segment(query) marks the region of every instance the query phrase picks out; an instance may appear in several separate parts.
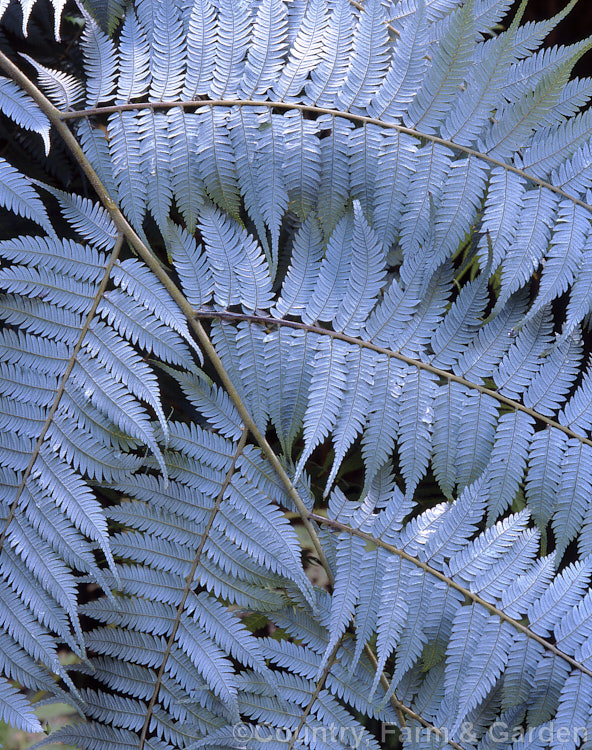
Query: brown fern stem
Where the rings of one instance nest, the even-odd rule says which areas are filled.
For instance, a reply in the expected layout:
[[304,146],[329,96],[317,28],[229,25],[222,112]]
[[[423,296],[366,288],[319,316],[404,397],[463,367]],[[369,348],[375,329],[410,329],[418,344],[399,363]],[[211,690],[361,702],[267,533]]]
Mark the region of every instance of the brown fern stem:
[[[193,108],[203,106],[256,106],[338,116],[362,124],[371,124],[400,132],[425,141],[439,144],[480,159],[521,176],[525,179],[558,194],[591,211],[592,206],[551,184],[513,166],[459,144],[392,123],[385,123],[377,119],[334,110],[282,102],[235,100],[141,103],[97,108],[72,112],[60,112],[5,54],[0,52],[0,68],[22,88],[38,104],[62,138],[88,179],[118,229],[165,287],[173,299],[188,319],[199,341],[243,420],[246,432],[250,432],[273,467],[294,503],[311,538],[317,554],[332,583],[333,576],[312,520],[326,524],[329,520],[309,512],[273,450],[250,416],[201,323],[196,318],[196,312],[127,220],[102,183],[65,121],[81,117],[98,116],[120,111],[146,109]],[[427,728],[440,732],[412,710],[399,704],[401,710]],[[149,724],[149,716],[143,730],[140,748],[143,748]],[[276,319],[271,319],[274,323],[299,327],[287,321],[279,323]],[[575,666],[592,675],[583,666],[571,659]],[[452,741],[448,743],[457,750],[464,749]],[[419,366],[415,360],[409,360],[409,364]],[[393,352],[391,356],[407,361]],[[151,703],[153,708],[156,698],[154,694]],[[372,344],[363,343],[369,348],[375,348]],[[586,438],[578,438],[592,445]],[[161,666],[164,671],[165,657]],[[556,426],[566,432],[567,428]],[[483,387],[472,385],[479,390]],[[361,343],[354,338],[353,343]],[[556,649],[557,655],[563,654]],[[350,533],[359,533],[352,529]],[[454,381],[456,376],[449,376]]]
[[530,628],[508,615],[504,611],[493,605],[474,592],[458,583],[435,568],[404,551],[368,533],[310,511],[310,518],[322,525],[357,536],[404,559],[420,568],[430,575],[445,583],[450,587],[460,592],[467,598],[478,604],[512,626],[517,630],[538,643],[544,648],[566,662],[572,667],[592,677],[592,670],[588,668],[582,663],[573,658],[546,639],[533,632]]
[[[328,661],[302,714],[297,727],[293,732],[287,750],[293,750],[294,745],[324,685],[336,658],[341,642],[341,638],[331,653]],[[390,702],[395,709],[401,727],[405,728],[407,724],[404,715],[416,721],[431,732],[439,737],[444,737],[444,732],[418,714],[399,700],[393,695]],[[375,669],[378,667],[378,662],[372,650],[367,645],[365,651]],[[465,750],[461,745],[449,739],[447,744],[456,750]],[[389,682],[383,672],[380,682],[385,689],[389,689]]]
[[62,119],[62,115],[36,86],[12,62],[4,53],[0,52],[0,68],[12,78],[33,99],[55,127],[92,186],[101,202],[108,212],[117,228],[127,239],[130,244],[163,285],[179,308],[186,316],[201,345],[212,364],[243,421],[268,459],[294,503],[313,544],[316,553],[327,573],[330,581],[333,577],[332,572],[314,526],[308,517],[308,510],[269,443],[260,431],[243,403],[211,341],[200,322],[195,319],[193,308],[181,291],[162,267],[159,261],[142,240],[127,220],[101,181],[78,142]]
[[363,348],[368,349],[403,362],[418,369],[427,371],[449,381],[458,383],[488,396],[513,409],[527,414],[536,420],[563,432],[564,434],[592,447],[592,440],[578,433],[556,421],[492,389],[473,382],[455,374],[398,352],[359,338],[318,326],[263,315],[240,313],[212,309],[210,310],[195,310],[195,317],[202,319],[217,319],[231,321],[247,321],[259,324],[263,326],[280,326],[303,330],[320,335],[329,336]]
[[213,107],[226,107],[241,106],[262,107],[284,111],[296,110],[314,115],[329,115],[342,118],[358,124],[370,124],[411,136],[423,141],[441,145],[454,151],[468,155],[517,175],[529,182],[544,188],[592,212],[592,205],[549,182],[513,165],[464,145],[408,127],[371,117],[333,109],[289,102],[258,100],[224,99],[220,100],[198,99],[199,100],[179,101],[141,102],[98,107],[81,110],[65,111],[56,110],[60,119],[64,121],[94,116],[104,116],[117,112],[147,109],[158,110],[166,110],[177,107],[192,109],[206,106]]

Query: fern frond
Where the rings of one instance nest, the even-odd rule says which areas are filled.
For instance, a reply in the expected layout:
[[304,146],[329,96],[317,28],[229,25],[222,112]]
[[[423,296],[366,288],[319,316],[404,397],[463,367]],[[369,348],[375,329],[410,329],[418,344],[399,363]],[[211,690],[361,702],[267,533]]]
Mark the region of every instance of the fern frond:
[[317,320],[331,321],[336,315],[348,285],[348,276],[351,264],[353,235],[353,218],[350,214],[346,214],[337,225],[329,239],[309,301],[302,315],[302,319],[307,323],[311,323]]
[[284,180],[291,207],[300,218],[304,220],[310,211],[314,209],[317,201],[320,183],[320,145],[318,135],[318,127],[316,122],[305,119],[300,111],[287,112],[284,134],[285,148],[283,166]]
[[126,14],[120,37],[121,68],[118,79],[116,103],[126,103],[145,94],[148,88],[150,79],[150,51],[145,33],[133,9]]
[[422,82],[421,89],[410,105],[406,116],[407,124],[422,128],[426,132],[434,132],[435,127],[442,121],[457,92],[459,85],[463,83],[467,62],[470,58],[475,38],[474,2],[468,2],[453,12],[446,21],[442,35],[431,65]]
[[219,110],[209,107],[198,112],[199,119],[196,131],[196,141],[200,162],[199,171],[208,194],[220,207],[236,219],[239,215],[239,192],[237,175],[232,154],[232,146],[226,126],[229,114],[228,110]]
[[363,436],[362,445],[362,453],[366,469],[365,490],[369,486],[378,471],[387,460],[393,448],[397,432],[398,414],[400,406],[398,399],[401,393],[406,371],[404,366],[392,359],[376,360],[370,407],[369,420]]
[[281,328],[268,334],[265,339],[265,355],[268,375],[269,407],[271,420],[286,453],[289,454],[292,446],[301,429],[308,402],[308,395],[311,384],[312,364],[315,354],[316,336],[305,331],[290,331]]
[[264,0],[257,9],[252,34],[252,43],[249,49],[242,79],[240,86],[240,91],[246,99],[253,99],[266,93],[273,84],[282,67],[283,57],[287,48],[286,40],[287,32],[287,17],[286,6],[282,0]]
[[362,349],[350,349],[346,355],[347,379],[347,389],[343,397],[340,412],[337,419],[333,433],[335,455],[332,468],[328,478],[325,490],[325,495],[337,474],[348,450],[366,423],[367,416],[371,403],[371,389],[374,379],[374,372],[377,358],[373,353]]
[[433,404],[436,393],[436,379],[431,373],[414,369],[405,373],[401,394],[399,407],[398,434],[399,450],[402,467],[402,473],[405,479],[406,491],[409,496],[414,492],[415,488],[427,469],[431,450],[434,413]]
[[173,187],[170,166],[171,159],[169,149],[168,122],[165,114],[146,110],[139,113],[138,119],[139,153],[141,169],[146,187],[147,197],[147,207],[159,226],[163,234],[165,234],[173,197]]
[[271,280],[261,251],[255,240],[236,222],[226,217],[217,209],[212,206],[202,211],[200,227],[204,240],[205,250],[211,265],[214,278],[214,300],[223,307],[241,302],[245,308],[253,310],[268,307],[271,301]]
[[455,371],[473,382],[480,383],[484,377],[490,377],[505,356],[512,343],[512,333],[523,318],[527,300],[526,290],[522,290],[512,297],[502,312],[479,329],[477,336],[462,353],[455,367]]
[[369,103],[375,92],[380,86],[385,75],[389,56],[389,42],[388,31],[385,21],[381,0],[370,0],[363,8],[354,32],[349,69],[336,97],[335,103],[338,109],[357,111],[363,110]]
[[43,183],[35,183],[57,198],[64,217],[77,232],[80,236],[89,241],[92,245],[105,250],[112,250],[117,238],[117,230],[104,208],[88,199],[74,194],[70,194]]
[[303,15],[296,27],[298,32],[292,42],[287,62],[273,88],[273,97],[281,100],[296,97],[301,91],[309,72],[316,66],[320,59],[324,34],[329,18],[327,3],[322,0],[315,0],[306,6],[302,5]]
[[420,1],[401,30],[390,63],[390,67],[383,81],[377,89],[368,111],[375,117],[383,118],[387,121],[392,121],[401,116],[412,101],[423,77],[427,62],[427,52],[429,39],[427,14],[424,3]]
[[141,226],[146,212],[147,190],[144,176],[141,171],[141,155],[140,144],[137,132],[138,127],[137,114],[128,111],[115,114],[111,118],[109,128],[109,151],[112,167],[113,179],[116,185],[118,193],[122,196],[122,202],[125,211],[136,226]]
[[280,317],[285,317],[289,314],[295,314],[302,313],[313,291],[315,282],[320,270],[323,252],[322,235],[317,218],[312,212],[303,223],[295,235],[290,266],[283,281],[281,295],[272,313]]
[[26,732],[42,732],[42,726],[30,706],[28,702],[7,680],[3,679],[0,682],[0,718],[9,725]]
[[0,111],[13,120],[20,126],[37,133],[43,138],[46,156],[49,154],[50,146],[49,132],[50,124],[47,118],[39,109],[33,100],[19,89],[17,85],[9,79],[0,77]]
[[[554,534],[556,541],[556,554],[560,560],[567,546],[580,530],[586,513],[586,507],[582,501],[589,483],[590,459],[590,450],[588,446],[570,438],[565,447],[563,458],[564,462],[555,510],[552,521]],[[580,541],[580,549],[583,555],[588,542],[587,535],[582,534]]]
[[526,466],[527,452],[534,435],[534,426],[532,418],[527,414],[516,412],[502,415],[497,424],[491,456],[484,473],[488,499],[488,516],[490,520],[500,516],[510,505],[518,493],[523,477]]
[[238,93],[242,77],[245,71],[247,48],[250,42],[251,30],[250,7],[244,0],[220,0],[218,8],[215,65],[209,93],[215,98],[230,98]]
[[197,219],[204,202],[204,187],[198,163],[190,157],[195,146],[198,122],[198,118],[194,115],[188,115],[180,108],[173,108],[168,113],[168,126],[170,157],[169,172],[174,198],[189,231],[195,231]]
[[325,29],[323,41],[321,45],[322,53],[322,58],[318,66],[314,67],[311,73],[311,80],[306,83],[305,90],[307,99],[313,103],[322,106],[332,106],[338,93],[341,89],[348,71],[348,57],[352,50],[355,13],[353,4],[346,0],[338,0],[331,6],[331,14]]
[[151,41],[151,54],[150,63],[151,79],[149,95],[152,101],[173,100],[180,92],[184,82],[185,72],[185,46],[183,25],[177,9],[174,3],[159,3],[156,9],[154,21],[154,30]]
[[304,464],[314,449],[330,431],[333,427],[337,418],[346,386],[347,369],[346,362],[348,347],[341,341],[329,339],[319,339],[317,343],[309,395],[309,403],[304,420],[304,430],[305,448],[300,458],[296,471],[296,479],[301,474]]
[[[8,161],[0,160],[0,205],[41,230],[8,228],[0,246],[0,600],[0,717],[37,729],[31,707],[10,684],[64,698],[87,713],[82,723],[55,735],[81,748],[230,747],[238,719],[264,734],[247,740],[254,747],[354,747],[356,737],[320,738],[330,726],[350,727],[367,747],[379,748],[369,718],[433,732],[436,743],[462,749],[465,722],[476,730],[470,745],[488,750],[497,721],[525,728],[587,722],[590,711],[590,601],[592,393],[587,353],[591,287],[589,199],[591,154],[590,80],[568,78],[590,41],[567,47],[542,47],[545,36],[573,5],[546,22],[522,24],[523,2],[509,18],[510,0],[330,0],[204,0],[169,2],[88,0],[83,37],[67,58],[71,72],[85,71],[87,109],[76,111],[83,90],[74,77],[31,62],[60,112],[1,54],[0,107],[19,126],[48,138],[50,123],[99,197],[31,180]],[[60,642],[86,661],[73,670],[86,685],[79,691],[57,657]],[[81,609],[77,587],[96,582],[104,591]],[[296,733],[285,742],[273,736],[281,726]],[[401,735],[406,750],[426,743]]]
[[55,234],[45,208],[28,180],[4,159],[0,156],[0,205],[14,212],[23,217],[30,219],[42,227],[51,235]]
[[216,6],[209,0],[199,0],[193,3],[188,23],[187,40],[187,72],[182,93],[183,99],[194,100],[200,95],[208,93],[213,79],[215,63],[216,45],[216,39],[218,31],[216,20]]
[[117,75],[118,56],[112,40],[100,29],[98,25],[90,15],[85,14],[84,18],[85,22],[82,38],[82,44],[85,54],[86,92],[86,106],[92,107],[113,100],[115,83]]

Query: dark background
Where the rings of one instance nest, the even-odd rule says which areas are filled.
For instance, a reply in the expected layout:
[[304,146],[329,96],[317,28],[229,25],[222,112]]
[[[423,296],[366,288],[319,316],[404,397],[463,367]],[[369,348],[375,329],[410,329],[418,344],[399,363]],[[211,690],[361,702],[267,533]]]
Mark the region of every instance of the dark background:
[[[579,0],[576,6],[562,23],[554,33],[553,43],[564,43],[577,41],[592,32],[592,2],[588,0]],[[553,16],[565,7],[567,0],[530,0],[525,16],[525,20],[541,20]]]
[[[588,36],[592,35],[592,0],[580,0],[571,12],[555,29],[550,35],[547,41],[547,45],[564,44],[570,44],[580,41]],[[552,17],[564,8],[569,0],[530,0],[525,15],[525,20],[539,21]],[[578,63],[574,73],[580,76],[592,76],[592,50]]]

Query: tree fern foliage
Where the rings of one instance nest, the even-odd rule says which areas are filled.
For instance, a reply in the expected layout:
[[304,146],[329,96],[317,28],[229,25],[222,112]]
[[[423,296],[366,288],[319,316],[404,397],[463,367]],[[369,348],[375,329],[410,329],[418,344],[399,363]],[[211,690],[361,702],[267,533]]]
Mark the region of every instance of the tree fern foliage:
[[[0,248],[0,719],[21,730],[42,731],[35,710],[46,701],[66,701],[81,717],[38,743],[62,742],[85,750],[203,748],[381,748],[394,738],[406,749],[588,748],[592,726],[592,374],[590,356],[592,298],[591,81],[570,75],[591,41],[567,47],[544,47],[545,37],[569,10],[543,23],[521,23],[525,4],[494,0],[142,0],[127,3],[90,0],[79,8],[78,68],[45,65],[23,41],[0,55],[0,111],[18,137],[26,130],[41,155],[65,147],[87,180],[75,190],[50,173],[41,178],[5,151],[0,159],[0,202],[6,218]],[[25,30],[34,3],[20,2]],[[53,1],[57,35],[63,3]]]

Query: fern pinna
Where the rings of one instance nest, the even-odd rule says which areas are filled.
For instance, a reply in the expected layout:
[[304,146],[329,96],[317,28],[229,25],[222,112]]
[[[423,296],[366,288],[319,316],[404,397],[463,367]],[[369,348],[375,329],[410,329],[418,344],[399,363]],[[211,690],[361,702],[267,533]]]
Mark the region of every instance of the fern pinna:
[[[85,191],[70,193],[54,174],[41,181],[11,163],[10,147],[0,159],[0,202],[18,229],[0,242],[0,503],[0,719],[22,730],[41,731],[35,711],[41,697],[74,705],[81,718],[38,744],[61,742],[87,750],[203,748],[293,749],[422,748],[588,748],[592,726],[592,371],[588,360],[592,303],[592,83],[570,75],[591,40],[568,47],[543,47],[545,38],[576,2],[546,22],[522,23],[525,4],[502,0],[90,0],[77,10],[85,28],[74,46],[84,64],[61,71],[27,53],[0,52],[0,109],[13,128],[32,132],[44,154],[65,148],[88,180]],[[89,583],[99,584],[102,596],[78,601]],[[72,668],[59,662],[65,647],[79,658]],[[21,0],[24,33],[34,3]],[[57,36],[64,2],[53,0]]]

